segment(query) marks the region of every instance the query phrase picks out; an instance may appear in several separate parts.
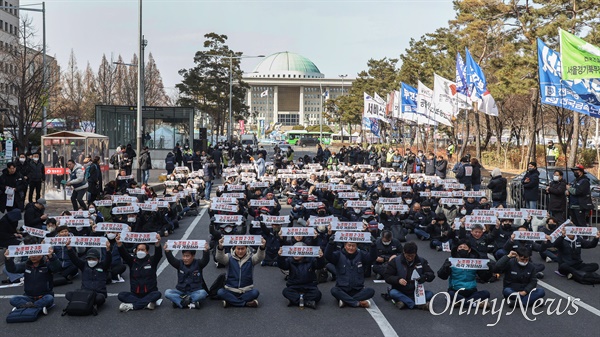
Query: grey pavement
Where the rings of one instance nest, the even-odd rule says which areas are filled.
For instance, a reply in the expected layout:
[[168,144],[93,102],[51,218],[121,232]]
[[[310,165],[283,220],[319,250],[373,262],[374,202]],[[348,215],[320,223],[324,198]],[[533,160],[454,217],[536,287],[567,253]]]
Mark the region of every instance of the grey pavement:
[[[535,253],[533,261],[546,264],[545,277],[539,286],[550,285],[554,290],[546,289],[546,298],[556,301],[538,310],[544,314],[532,315],[529,309],[527,319],[518,309],[510,314],[505,306],[500,313],[474,314],[445,313],[437,316],[422,310],[399,310],[379,295],[386,291],[387,285],[367,280],[366,285],[375,289],[376,294],[372,301],[378,309],[346,308],[340,309],[330,293],[333,282],[318,284],[324,296],[317,310],[289,307],[281,292],[285,285],[284,277],[277,267],[254,267],[254,283],[260,294],[258,308],[223,308],[220,301],[207,300],[199,310],[173,309],[169,301],[163,298],[163,304],[154,311],[144,310],[120,313],[116,293],[129,289],[129,272],[123,274],[127,282],[108,285],[109,298],[97,316],[80,317],[60,316],[67,303],[63,296],[65,292],[78,288],[81,281],[78,277],[72,284],[55,288],[56,304],[49,314],[32,323],[12,324],[0,323],[0,330],[4,336],[21,335],[31,336],[42,335],[78,335],[83,332],[91,336],[138,336],[142,333],[149,336],[179,336],[186,335],[223,336],[338,336],[346,335],[361,336],[420,336],[424,335],[445,336],[598,336],[600,305],[600,288],[582,285],[555,275],[556,263],[547,264]],[[207,212],[201,212],[199,217],[186,217],[181,222],[181,228],[167,239],[177,239],[189,232],[189,239],[208,239],[209,218]],[[419,255],[427,259],[435,272],[440,268],[447,254],[429,249],[428,242],[418,241]],[[11,309],[8,302],[11,295],[21,294],[23,290],[22,286],[0,289],[0,317],[6,317]],[[566,308],[565,294],[579,298],[591,307],[590,311],[580,307],[574,315],[547,313],[558,309],[574,311],[572,307]],[[168,265],[158,276],[158,284],[161,292],[176,285],[176,270]],[[217,269],[212,261],[204,270],[205,281],[210,285],[224,269]],[[478,284],[479,289],[490,290],[492,298],[501,299],[502,282],[488,284]],[[435,293],[446,291],[447,282],[436,278],[433,282],[425,284],[426,289]],[[583,250],[583,260],[591,262],[600,260],[600,248]],[[445,302],[439,297],[434,303],[434,310],[439,313],[445,310]],[[384,334],[379,325],[389,324],[392,329]],[[284,204],[282,214],[289,214],[290,207]],[[414,234],[410,234],[407,239],[415,240]],[[486,326],[497,322],[496,326]]]

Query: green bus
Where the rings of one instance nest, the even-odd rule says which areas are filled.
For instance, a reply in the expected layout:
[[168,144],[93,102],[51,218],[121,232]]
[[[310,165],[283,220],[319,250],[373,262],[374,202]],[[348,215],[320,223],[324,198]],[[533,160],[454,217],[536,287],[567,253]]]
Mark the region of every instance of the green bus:
[[[326,145],[330,145],[332,141],[332,133],[328,132],[311,132],[304,130],[292,130],[284,133],[284,141],[288,144],[292,145],[296,145],[298,139],[305,137],[314,138],[319,139],[322,144]],[[322,134],[322,138],[318,137]]]

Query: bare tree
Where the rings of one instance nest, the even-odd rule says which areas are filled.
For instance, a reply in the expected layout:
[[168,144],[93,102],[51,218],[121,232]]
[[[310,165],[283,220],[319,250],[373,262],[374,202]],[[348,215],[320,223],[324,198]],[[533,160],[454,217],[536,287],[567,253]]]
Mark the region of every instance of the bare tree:
[[36,126],[41,128],[42,110],[43,106],[48,104],[49,98],[56,92],[58,75],[58,66],[53,58],[47,57],[47,81],[45,87],[43,79],[42,54],[40,45],[36,40],[36,32],[29,18],[22,17],[20,24],[18,37],[14,37],[13,41],[9,42],[8,46],[4,45],[0,52],[0,61],[3,66],[0,70],[0,82],[4,90],[0,90],[0,104],[8,110],[5,114],[8,124],[4,126],[11,132],[19,148],[25,147],[31,134],[36,130]]
[[96,79],[96,86],[99,97],[97,98],[99,99],[98,103],[103,104],[109,105],[114,104],[115,99],[116,71],[114,66],[110,64],[105,55],[103,55]]
[[148,55],[148,60],[145,66],[144,79],[144,93],[145,105],[150,106],[158,106],[167,105],[168,99],[165,91],[160,72],[151,53]]

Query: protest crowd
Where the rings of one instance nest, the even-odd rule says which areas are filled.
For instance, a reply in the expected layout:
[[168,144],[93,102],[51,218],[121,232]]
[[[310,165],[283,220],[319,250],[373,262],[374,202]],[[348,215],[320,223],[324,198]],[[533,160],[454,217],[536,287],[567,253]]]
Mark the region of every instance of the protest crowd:
[[[164,193],[158,194],[145,182],[139,186],[126,167],[119,167],[119,176],[102,186],[94,176],[84,175],[82,165],[69,160],[70,179],[63,183],[74,186],[73,209],[54,215],[45,214],[46,202],[42,197],[26,205],[14,195],[2,195],[5,214],[0,220],[0,247],[6,248],[5,283],[23,283],[24,295],[10,298],[15,322],[48,313],[54,302],[54,287],[80,281],[81,289],[66,293],[68,304],[62,314],[75,315],[96,314],[107,299],[107,287],[112,283],[129,282],[131,290],[118,293],[120,311],[155,309],[164,294],[174,308],[202,308],[206,299],[219,300],[224,307],[259,307],[260,284],[254,285],[254,266],[279,268],[284,275],[280,290],[288,305],[316,309],[323,297],[318,283],[334,282],[331,295],[340,307],[370,307],[375,291],[364,283],[369,278],[386,282],[389,290],[381,295],[400,309],[429,309],[434,292],[425,285],[437,277],[448,281],[448,293],[462,301],[459,305],[490,306],[486,299],[501,297],[511,306],[530,306],[546,294],[537,283],[547,269],[583,284],[599,283],[598,264],[582,260],[581,250],[597,247],[600,234],[579,211],[590,202],[577,188],[585,188],[583,165],[572,168],[579,180],[570,186],[556,178],[550,188],[560,200],[582,206],[567,213],[564,208],[538,209],[533,199],[528,208],[509,208],[507,204],[507,182],[498,168],[491,171],[490,183],[482,184],[482,168],[477,159],[465,156],[452,167],[442,155],[391,148],[344,147],[337,153],[319,145],[314,156],[295,157],[291,146],[285,152],[275,146],[271,155],[262,146],[256,150],[222,142],[204,152],[177,149],[166,158],[167,170]],[[177,231],[182,217],[199,215],[203,208],[209,208],[209,236],[184,240],[161,240]],[[420,255],[415,241],[427,241],[431,249],[447,256],[442,266],[432,266]],[[178,276],[160,292],[156,270],[164,255]],[[20,174],[11,162],[0,178],[0,191],[18,187]],[[210,264],[224,271],[214,280],[206,281],[202,271]],[[502,294],[492,294],[480,285],[498,281],[504,282]],[[535,163],[531,163],[524,186],[535,183]],[[94,198],[82,199],[94,183]],[[290,215],[282,215],[282,203],[291,206]],[[85,158],[87,168],[98,160]],[[213,188],[213,181],[220,179],[223,183]],[[533,262],[534,255],[539,255],[542,262]],[[23,215],[24,227],[17,226]],[[5,198],[14,198],[9,207]]]

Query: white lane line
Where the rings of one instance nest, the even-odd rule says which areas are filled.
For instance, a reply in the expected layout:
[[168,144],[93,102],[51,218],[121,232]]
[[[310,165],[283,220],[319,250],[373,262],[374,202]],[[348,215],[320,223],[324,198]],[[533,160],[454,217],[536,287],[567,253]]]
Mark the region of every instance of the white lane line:
[[[566,299],[570,298],[573,299],[576,298],[554,287],[547,283],[540,280],[538,280],[538,284],[545,288]],[[584,302],[580,299],[576,302],[575,302],[577,306],[587,310],[588,311],[600,317],[600,310]]]
[[394,329],[375,303],[373,299],[370,300],[370,308],[366,309],[375,321],[379,327],[382,332],[384,337],[398,337],[398,335]]
[[[200,221],[200,220],[204,215],[207,212],[208,208],[203,208],[190,225],[180,240],[186,240],[191,234]],[[168,261],[165,259],[157,271],[157,276],[161,274],[168,265]],[[9,299],[15,296],[13,295],[0,295],[0,299]],[[108,293],[108,297],[115,297],[119,294],[115,293]],[[66,294],[55,294],[54,297],[64,297]]]
[[[200,221],[200,220],[204,215],[207,212],[208,208],[203,208],[190,225],[184,234],[179,240],[187,240],[193,231]],[[157,278],[164,270],[169,264],[167,259],[165,258],[162,263],[159,267],[157,271]]]

